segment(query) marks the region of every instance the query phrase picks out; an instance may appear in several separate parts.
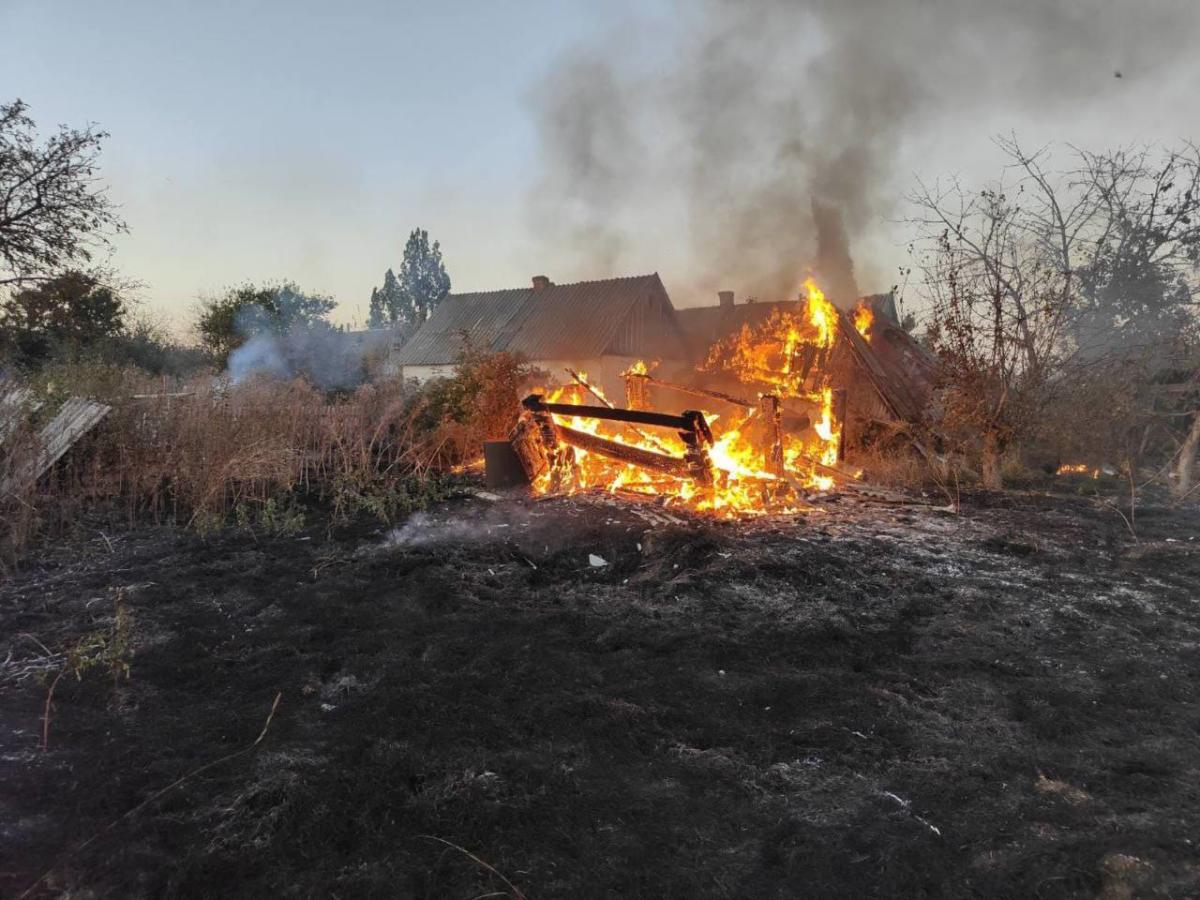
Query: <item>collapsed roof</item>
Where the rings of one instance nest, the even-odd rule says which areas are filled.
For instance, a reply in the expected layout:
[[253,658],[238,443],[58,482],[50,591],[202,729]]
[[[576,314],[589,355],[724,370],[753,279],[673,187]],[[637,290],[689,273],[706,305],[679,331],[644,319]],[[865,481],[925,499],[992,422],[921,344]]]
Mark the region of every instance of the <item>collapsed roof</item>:
[[[927,414],[936,381],[937,361],[931,353],[900,326],[893,294],[889,292],[860,298],[874,312],[874,323],[868,341],[853,326],[852,315],[842,310],[839,317],[839,328],[856,366],[874,388],[887,412],[896,419],[913,423],[921,422]],[[679,309],[676,313],[697,362],[702,363],[713,345],[745,328],[755,329],[761,326],[777,311],[787,314],[801,309],[802,300],[734,303],[732,292],[722,292],[719,305]]]
[[856,360],[892,415],[902,421],[917,423],[926,419],[936,382],[938,364],[934,355],[899,325],[893,295],[887,292],[862,298],[875,314],[869,341],[857,332],[849,315],[843,312],[840,317],[840,328]]

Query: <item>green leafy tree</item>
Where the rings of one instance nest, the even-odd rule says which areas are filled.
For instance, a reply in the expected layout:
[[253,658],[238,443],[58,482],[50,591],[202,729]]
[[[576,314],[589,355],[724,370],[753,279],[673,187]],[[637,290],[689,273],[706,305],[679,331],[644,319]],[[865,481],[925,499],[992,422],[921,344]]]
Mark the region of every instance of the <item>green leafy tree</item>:
[[371,327],[395,327],[403,335],[408,335],[427,320],[436,306],[450,292],[451,280],[446,271],[438,241],[430,244],[428,232],[422,229],[414,229],[410,234],[405,247],[399,277],[389,268],[385,274],[382,286],[372,290],[368,317]]
[[69,271],[33,286],[13,292],[0,303],[0,329],[7,352],[26,368],[36,366],[55,354],[73,355],[124,332],[129,311],[127,303],[113,288],[100,282],[95,276],[76,271]]
[[450,292],[451,280],[445,269],[439,242],[430,243],[427,231],[415,228],[411,233],[406,244],[399,279],[399,285],[405,299],[401,317],[396,320],[404,326],[415,328],[428,319],[437,305]]
[[399,325],[406,332],[416,320],[416,313],[410,298],[403,289],[393,270],[389,268],[385,274],[382,287],[373,290],[369,323],[373,327],[383,327]]
[[384,327],[387,323],[386,313],[384,309],[378,288],[372,288],[369,306],[368,326],[371,328],[379,328]]
[[231,352],[256,334],[267,332],[283,335],[295,329],[311,329],[321,326],[329,327],[328,315],[337,305],[330,297],[304,293],[294,282],[283,282],[275,285],[256,286],[249,284],[230,289],[220,297],[202,302],[197,320],[196,328],[203,343],[223,365]]

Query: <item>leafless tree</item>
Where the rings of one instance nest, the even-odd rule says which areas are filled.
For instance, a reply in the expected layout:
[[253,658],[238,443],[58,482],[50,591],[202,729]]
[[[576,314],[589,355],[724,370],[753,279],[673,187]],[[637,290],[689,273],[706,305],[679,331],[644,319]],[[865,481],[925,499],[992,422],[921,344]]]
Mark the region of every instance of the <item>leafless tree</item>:
[[108,245],[112,235],[126,228],[98,178],[98,155],[107,133],[90,126],[75,130],[62,126],[44,141],[39,139],[34,122],[27,114],[27,105],[19,99],[8,105],[0,105],[0,285],[19,285],[48,279],[69,268],[80,268],[91,262],[95,253]]
[[945,365],[945,421],[977,443],[985,486],[1001,487],[1001,460],[1008,446],[1025,438],[1040,424],[1049,402],[1070,389],[1073,377],[1093,366],[1136,355],[1142,359],[1168,337],[1172,346],[1195,337],[1196,266],[1200,247],[1200,152],[1194,144],[1160,157],[1148,149],[1097,154],[1073,149],[1074,166],[1061,172],[1050,169],[1047,148],[1028,154],[1013,137],[997,141],[1009,160],[1001,179],[980,191],[969,191],[957,180],[931,187],[920,182],[913,195],[914,250],[924,274],[922,290],[929,307],[929,338]]

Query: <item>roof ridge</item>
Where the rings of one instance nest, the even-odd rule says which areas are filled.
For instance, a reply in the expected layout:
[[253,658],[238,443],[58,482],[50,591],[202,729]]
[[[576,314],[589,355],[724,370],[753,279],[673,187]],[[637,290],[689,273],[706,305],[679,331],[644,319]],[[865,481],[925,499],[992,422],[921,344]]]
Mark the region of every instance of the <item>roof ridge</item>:
[[616,282],[624,282],[649,279],[658,276],[657,272],[639,275],[617,276],[603,278],[583,280],[575,282],[563,283],[552,283],[551,287],[570,287],[584,285],[602,284]]
[[[617,276],[563,283],[552,282],[549,288],[563,288],[619,282],[627,282],[643,280],[659,277],[659,273],[653,272],[647,274],[623,276]],[[449,293],[446,297],[452,297],[487,294],[530,292],[534,290],[532,285],[522,287],[456,292]]]
[[452,292],[447,293],[443,299],[472,296],[503,294],[530,293],[534,289],[530,286],[521,288],[507,288],[487,290]]

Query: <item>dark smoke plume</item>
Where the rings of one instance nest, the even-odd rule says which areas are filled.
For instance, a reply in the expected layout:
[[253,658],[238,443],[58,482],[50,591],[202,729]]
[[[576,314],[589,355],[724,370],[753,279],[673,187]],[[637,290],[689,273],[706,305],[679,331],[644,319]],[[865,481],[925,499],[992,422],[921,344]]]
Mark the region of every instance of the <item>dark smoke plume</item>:
[[677,4],[669,26],[648,18],[627,24],[584,47],[570,48],[553,67],[535,100],[545,168],[532,205],[534,224],[559,270],[599,276],[656,256],[642,245],[684,245],[691,290],[730,287],[768,299],[792,295],[810,268],[828,283],[830,297],[845,304],[844,292],[857,290],[851,254],[854,244],[892,214],[906,184],[895,169],[907,138],[981,107],[1012,117],[1073,111],[1111,89],[1113,70],[1150,81],[1191,52],[1200,17],[1191,0],[891,0],[882,3],[863,0],[702,0]]

